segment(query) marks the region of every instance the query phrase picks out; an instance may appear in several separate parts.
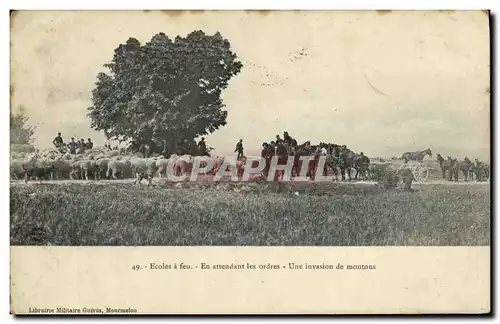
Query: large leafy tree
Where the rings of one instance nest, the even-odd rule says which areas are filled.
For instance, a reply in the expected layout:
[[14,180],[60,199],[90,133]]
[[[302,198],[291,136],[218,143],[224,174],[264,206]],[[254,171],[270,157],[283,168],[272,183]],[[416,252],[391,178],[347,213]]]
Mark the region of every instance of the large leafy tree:
[[227,112],[221,98],[222,91],[228,86],[229,80],[240,72],[242,64],[231,50],[229,41],[223,38],[220,33],[210,36],[201,31],[194,31],[184,38],[179,36],[172,40],[163,33],[156,34],[148,43],[142,46],[137,39],[129,38],[127,42],[117,47],[112,61],[104,66],[110,69],[110,73],[98,73],[96,87],[92,92],[92,106],[88,108],[92,128],[103,131],[108,139],[123,141],[132,140],[135,145],[150,145],[157,151],[165,150],[172,152],[178,151],[192,143],[196,137],[206,135],[226,125]]
[[35,127],[28,125],[28,118],[21,112],[13,114],[14,113],[10,112],[10,144],[27,144],[32,145],[34,138]]

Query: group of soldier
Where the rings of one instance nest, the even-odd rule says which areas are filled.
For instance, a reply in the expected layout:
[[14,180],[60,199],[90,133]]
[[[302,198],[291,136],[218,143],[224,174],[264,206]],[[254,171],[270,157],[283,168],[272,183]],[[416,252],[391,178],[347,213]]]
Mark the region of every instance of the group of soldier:
[[66,151],[70,154],[84,153],[86,151],[84,150],[92,149],[93,147],[93,143],[89,137],[87,142],[82,138],[81,140],[77,141],[75,141],[74,137],[71,137],[71,139],[69,143],[64,143],[64,141],[62,137],[60,132],[58,132],[58,134],[54,139],[52,143],[59,151]]

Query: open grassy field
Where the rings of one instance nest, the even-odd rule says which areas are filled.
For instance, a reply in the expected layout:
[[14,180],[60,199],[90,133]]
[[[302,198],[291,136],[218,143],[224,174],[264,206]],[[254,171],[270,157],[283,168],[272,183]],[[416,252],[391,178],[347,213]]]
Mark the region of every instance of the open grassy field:
[[156,245],[179,245],[328,246],[441,245],[490,245],[490,184],[470,184],[459,186],[436,185],[432,184],[422,186],[413,192],[383,189],[374,185],[321,183],[300,187],[292,187],[288,184],[264,183],[238,183],[192,185],[188,188],[171,186],[136,186],[124,183],[105,184],[87,183],[11,185],[11,245],[118,245],[133,246]]

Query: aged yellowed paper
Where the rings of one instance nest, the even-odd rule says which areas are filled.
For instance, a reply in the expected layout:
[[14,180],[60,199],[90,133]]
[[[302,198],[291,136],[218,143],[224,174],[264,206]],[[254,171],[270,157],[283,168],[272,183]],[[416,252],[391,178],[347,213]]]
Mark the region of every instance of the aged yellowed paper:
[[11,306],[13,314],[293,314],[486,313],[490,311],[491,188],[490,177],[490,19],[488,11],[296,11],[15,11],[11,13],[10,241],[11,245]]

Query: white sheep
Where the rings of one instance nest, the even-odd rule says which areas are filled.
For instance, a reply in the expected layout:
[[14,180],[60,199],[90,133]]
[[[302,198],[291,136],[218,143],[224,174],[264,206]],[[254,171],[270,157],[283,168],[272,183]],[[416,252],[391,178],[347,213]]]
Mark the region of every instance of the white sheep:
[[37,163],[38,158],[33,154],[29,154],[27,157],[23,158],[15,159],[11,159],[10,164],[10,171],[11,175],[14,179],[18,179],[25,174],[26,169],[35,167]]
[[104,155],[106,151],[105,149],[101,148],[93,148],[85,151],[85,155],[100,155],[100,154]]
[[96,179],[96,174],[98,174],[98,168],[94,160],[85,159],[80,161],[81,179],[89,180],[89,175]]
[[75,156],[74,154],[73,160],[78,161],[86,159],[84,158],[86,157],[82,154],[76,154]]
[[110,160],[106,158],[100,158],[95,161],[97,168],[98,169],[96,173],[98,179],[102,179],[103,177],[107,177],[108,164]]
[[148,184],[151,185],[153,176],[157,169],[156,162],[157,162],[155,158],[134,158],[130,160],[133,173],[135,173],[135,178],[134,183],[139,183],[144,179],[148,180]]
[[76,160],[78,161],[71,161],[70,164],[70,173],[69,175],[71,180],[75,180],[80,179],[81,173],[81,166],[80,161]]
[[71,154],[67,153],[63,155],[63,159],[67,161],[71,161],[73,160],[73,156]]
[[110,158],[111,157],[119,156],[120,155],[120,151],[116,150],[112,150],[114,151],[108,151],[105,153],[106,157]]
[[127,165],[122,161],[114,159],[110,159],[108,164],[107,177],[109,178],[118,179],[118,176],[123,177],[124,171],[126,169]]
[[123,178],[132,178],[133,176],[132,165],[131,161],[131,157],[127,156],[124,156],[121,160],[125,165],[125,167],[123,173]]
[[166,177],[167,169],[169,161],[169,159],[166,159],[163,157],[156,159],[155,164],[157,169],[158,177],[163,178],[161,177]]
[[173,170],[174,168],[174,174],[178,176],[181,175],[186,175],[191,171],[193,163],[194,160],[192,156],[185,154],[187,155],[176,156],[172,156],[171,158],[174,165]]
[[68,176],[71,170],[69,161],[65,160],[63,156],[59,156],[54,159],[53,164],[56,168],[57,169],[53,175],[54,177],[54,174],[57,180],[58,180],[67,176]]
[[49,167],[54,164],[54,160],[46,157],[42,157],[41,159],[38,159],[35,165],[36,167],[43,168]]

